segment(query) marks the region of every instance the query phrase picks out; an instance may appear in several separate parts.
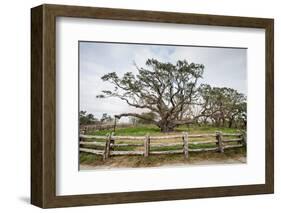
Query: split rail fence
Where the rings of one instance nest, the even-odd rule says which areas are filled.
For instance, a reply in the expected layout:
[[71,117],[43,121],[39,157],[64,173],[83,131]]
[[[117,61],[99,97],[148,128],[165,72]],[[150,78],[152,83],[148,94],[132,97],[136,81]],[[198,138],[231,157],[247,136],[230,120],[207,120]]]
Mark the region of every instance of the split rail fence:
[[97,124],[81,125],[80,132],[81,134],[85,134],[89,131],[95,131],[108,130],[112,130],[113,132],[114,128],[119,128],[117,129],[124,128],[133,127],[133,125],[131,124],[124,124],[120,123],[122,124]]
[[[217,132],[214,134],[196,134],[190,135],[186,132],[176,135],[160,136],[116,136],[112,133],[105,136],[84,135],[80,135],[80,152],[90,153],[103,156],[104,160],[108,159],[110,156],[131,155],[141,155],[147,158],[149,155],[176,154],[184,154],[184,158],[188,158],[189,152],[217,151],[223,153],[225,149],[236,148],[246,146],[246,133],[227,133]],[[117,151],[113,149],[116,147],[143,147],[143,150],[123,151]],[[171,147],[178,146],[181,148],[175,150],[155,151],[151,150],[151,148],[156,148]],[[191,148],[190,144],[191,145],[201,145],[204,144],[215,144],[214,147],[195,148]],[[205,138],[209,139],[211,138],[214,140],[196,141],[190,141],[191,138]],[[98,147],[101,149],[90,148],[86,148],[82,145]],[[162,142],[170,139],[175,140],[179,140],[176,142]],[[90,140],[104,140],[102,141],[88,141]],[[118,141],[122,141],[122,143],[118,143]],[[124,143],[124,141],[128,141],[128,143]],[[161,142],[155,142],[160,140]]]

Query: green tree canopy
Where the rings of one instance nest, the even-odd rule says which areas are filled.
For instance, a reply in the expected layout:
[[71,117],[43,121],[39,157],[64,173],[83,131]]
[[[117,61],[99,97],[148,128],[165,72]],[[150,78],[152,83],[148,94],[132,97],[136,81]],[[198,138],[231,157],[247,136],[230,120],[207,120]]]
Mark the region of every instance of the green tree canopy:
[[234,121],[238,120],[242,121],[246,120],[246,96],[238,91],[231,88],[223,87],[222,88],[218,87],[212,87],[208,84],[204,84],[200,86],[199,91],[201,98],[201,109],[200,116],[202,117],[209,118],[214,121],[218,125],[224,125],[227,121],[230,127],[232,127]]

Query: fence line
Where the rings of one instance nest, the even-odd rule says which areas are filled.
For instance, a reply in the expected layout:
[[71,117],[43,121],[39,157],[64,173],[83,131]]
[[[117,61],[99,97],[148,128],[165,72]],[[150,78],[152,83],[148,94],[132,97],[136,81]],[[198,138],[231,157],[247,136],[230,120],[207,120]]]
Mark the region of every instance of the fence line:
[[[80,147],[80,151],[94,154],[103,156],[104,160],[108,159],[110,156],[125,155],[141,155],[147,158],[149,155],[170,154],[183,154],[186,159],[188,158],[190,152],[219,151],[217,152],[223,153],[225,149],[236,148],[246,146],[246,133],[227,133],[217,132],[214,134],[198,134],[190,135],[186,132],[181,133],[183,134],[164,136],[148,136],[150,135],[142,136],[114,136],[112,133],[105,136],[84,135],[80,135],[80,145],[93,145],[97,147],[103,148],[103,150],[88,148]],[[127,146],[139,147],[143,147],[143,151],[136,150],[132,151],[117,151],[113,149],[116,147],[129,147]],[[174,150],[159,151],[151,150],[151,148],[157,148],[170,147],[173,146],[182,146],[178,149]],[[206,148],[193,148],[189,145],[199,145],[201,144],[216,144],[216,147]],[[203,141],[189,141],[190,138],[203,138],[206,137],[214,137],[215,140]],[[181,139],[181,142],[156,142],[152,143],[151,141],[156,140],[166,140],[168,139]],[[141,143],[115,143],[119,140],[123,140],[144,141]],[[94,141],[90,142],[82,141],[86,139],[101,139],[105,141]],[[237,142],[238,144],[225,145],[228,143],[232,143]],[[230,139],[227,137],[239,137],[234,139]]]
[[127,124],[123,123],[125,124],[119,123],[121,124],[116,124],[116,126],[112,123],[106,123],[108,124],[103,123],[100,123],[96,124],[82,124],[80,127],[80,133],[84,133],[84,134],[89,131],[94,131],[109,130],[113,130],[114,128],[114,126],[119,128],[125,128],[131,127],[135,126],[131,124]]

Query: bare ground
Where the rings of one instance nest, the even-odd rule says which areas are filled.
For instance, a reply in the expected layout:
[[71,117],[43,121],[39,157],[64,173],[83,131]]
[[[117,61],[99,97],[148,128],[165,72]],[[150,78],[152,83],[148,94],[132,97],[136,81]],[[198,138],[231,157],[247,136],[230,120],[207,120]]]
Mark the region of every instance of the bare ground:
[[[246,163],[246,158],[244,157],[242,157],[238,159],[231,159],[223,161],[218,160],[216,161],[201,161],[189,163],[170,163],[162,165],[161,164],[152,166],[150,167],[168,167],[189,166],[202,165],[206,165],[225,164],[237,164]],[[80,166],[80,170],[90,170],[103,169],[122,168],[127,168],[130,166],[120,165],[113,165],[115,164],[109,165],[102,165],[96,166],[84,164],[81,164]]]
[[197,153],[190,153],[189,159],[185,160],[183,156],[179,154],[171,155],[161,155],[149,156],[147,159],[142,156],[118,156],[112,157],[103,162],[102,157],[98,156],[91,158],[91,156],[86,160],[80,160],[80,170],[92,170],[101,169],[124,168],[132,168],[155,167],[164,167],[187,166],[205,165],[226,164],[237,164],[246,163],[246,154],[245,150],[241,149],[234,150],[229,150],[224,153],[211,152]]

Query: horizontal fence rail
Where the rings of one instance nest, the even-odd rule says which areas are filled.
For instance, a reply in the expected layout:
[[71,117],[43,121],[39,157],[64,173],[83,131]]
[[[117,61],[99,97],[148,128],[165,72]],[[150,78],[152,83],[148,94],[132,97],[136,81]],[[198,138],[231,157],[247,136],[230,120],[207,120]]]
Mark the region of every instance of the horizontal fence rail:
[[134,127],[134,125],[130,124],[122,124],[106,123],[108,124],[104,123],[98,123],[96,124],[82,124],[80,127],[80,133],[82,133],[84,134],[89,131],[93,131],[110,130],[114,130],[114,128],[119,128],[117,129],[123,128]]
[[[225,149],[229,149],[242,147],[246,146],[246,132],[238,133],[227,133],[217,132],[213,134],[195,134],[191,135],[186,132],[181,133],[183,134],[160,136],[116,136],[112,133],[104,136],[92,135],[80,135],[80,152],[90,153],[103,156],[104,160],[105,160],[111,156],[129,155],[140,155],[146,157],[150,155],[177,154],[183,154],[185,158],[188,158],[189,152],[196,152],[217,151],[223,153]],[[216,147],[192,148],[192,145],[201,145],[203,144],[214,144]],[[119,148],[134,147],[138,150],[124,151],[120,151],[114,149]],[[201,141],[188,141],[192,138],[198,138],[202,139],[206,138],[209,140]],[[169,150],[157,150],[157,148],[165,148],[165,147]],[[172,147],[178,147],[178,148],[171,150],[168,149]],[[163,143],[163,140],[173,140],[172,142],[168,141]],[[211,141],[210,138],[215,138]],[[91,148],[85,146],[90,146]],[[92,140],[94,141],[87,141]]]

